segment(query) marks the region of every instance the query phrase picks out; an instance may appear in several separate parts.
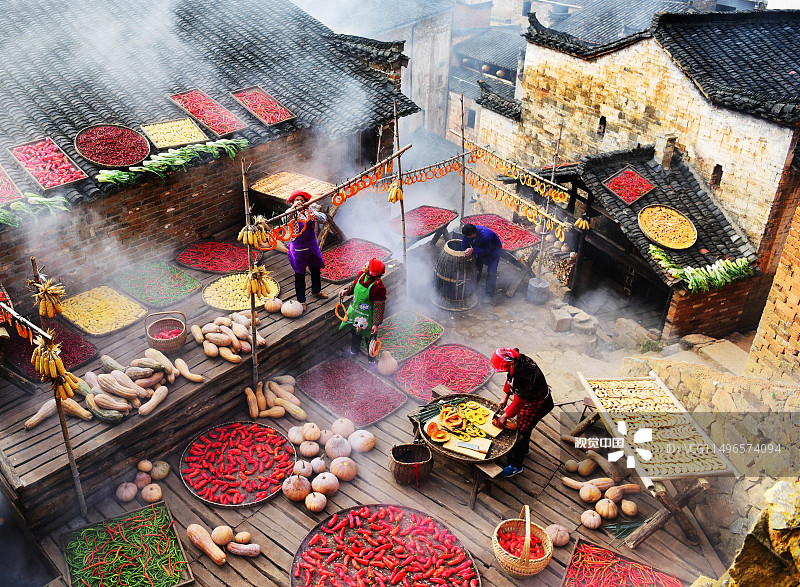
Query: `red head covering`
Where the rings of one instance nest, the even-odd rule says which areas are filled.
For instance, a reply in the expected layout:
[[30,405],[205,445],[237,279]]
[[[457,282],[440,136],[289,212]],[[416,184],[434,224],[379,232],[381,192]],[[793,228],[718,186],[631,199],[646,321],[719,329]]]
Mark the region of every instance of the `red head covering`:
[[288,204],[293,204],[295,199],[299,197],[303,198],[306,203],[311,199],[311,195],[305,191],[301,190],[297,190],[290,195],[288,199]]
[[495,371],[502,372],[507,372],[511,367],[514,360],[519,357],[519,352],[517,349],[509,348],[498,348],[491,357],[490,362]]
[[376,258],[372,258],[368,263],[367,269],[370,275],[375,276],[383,275],[385,271],[385,266],[383,262]]

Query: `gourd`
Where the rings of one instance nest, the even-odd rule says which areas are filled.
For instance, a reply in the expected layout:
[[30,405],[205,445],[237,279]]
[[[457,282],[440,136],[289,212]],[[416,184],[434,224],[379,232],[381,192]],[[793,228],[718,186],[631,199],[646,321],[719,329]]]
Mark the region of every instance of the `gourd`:
[[[220,347],[226,347],[231,345],[231,337],[227,335],[220,332],[209,332],[205,334],[206,340]],[[221,327],[217,327],[218,330]]]
[[598,529],[602,522],[602,518],[596,511],[592,510],[585,510],[581,515],[581,523],[586,527],[590,529]]
[[[219,325],[215,319],[215,322],[206,324],[202,326],[201,331],[202,334],[221,333],[220,326],[224,323],[220,321]],[[228,319],[228,323],[230,322]]]
[[602,492],[595,486],[591,484],[587,484],[582,487],[579,491],[579,495],[581,499],[585,502],[590,503],[594,503],[599,501],[602,496]]
[[616,517],[618,513],[618,509],[616,504],[609,499],[605,498],[595,503],[595,509],[599,515],[606,519],[612,519]]
[[570,542],[570,537],[567,528],[557,524],[552,524],[545,528],[546,533],[550,536],[553,545],[559,547],[564,546]]
[[306,496],[305,500],[305,504],[308,510],[312,512],[317,513],[321,511],[326,507],[327,503],[327,497],[323,494],[315,491]]
[[163,365],[154,359],[145,357],[146,358],[138,358],[131,361],[131,367],[135,367],[148,368],[154,371],[161,371],[165,369]]
[[165,371],[167,374],[167,379],[169,383],[173,383],[179,374],[178,370],[168,358],[161,351],[151,348],[145,349],[145,356],[159,362],[163,366]]
[[154,374],[154,370],[148,368],[136,367],[129,367],[124,370],[125,374],[133,380],[138,379],[145,379],[150,377]]
[[[95,394],[90,394],[86,396],[86,402],[87,406],[93,415],[100,421],[111,424],[115,424],[122,420],[124,416],[122,411],[111,409],[101,409],[95,402]],[[128,410],[125,410],[125,414],[131,408],[128,405]],[[138,399],[136,399],[132,400],[138,402]]]
[[140,378],[135,380],[134,383],[139,386],[146,389],[149,388],[153,388],[158,385],[164,380],[165,376],[164,371],[158,371],[151,376],[147,378]]
[[213,541],[207,530],[198,524],[189,524],[186,529],[188,537],[193,544],[207,555],[218,565],[223,565],[226,561],[226,557],[225,552],[220,549]]
[[301,401],[295,396],[286,388],[281,385],[274,382],[270,380],[269,385],[270,390],[275,394],[277,398],[281,398],[292,403],[293,404],[299,406]]
[[69,415],[78,417],[86,421],[91,420],[93,416],[91,412],[81,407],[74,399],[68,398],[61,401],[64,412]]
[[323,429],[321,431],[320,438],[316,441],[320,444],[323,448],[327,443],[330,438],[332,438],[334,434],[331,430],[327,429]]
[[305,440],[310,441],[317,441],[321,435],[321,431],[318,425],[309,421],[308,423],[304,424],[302,428],[302,434]]
[[101,355],[100,362],[101,366],[106,373],[109,373],[116,370],[124,371],[125,367],[108,355]]
[[389,351],[383,351],[377,365],[377,369],[380,374],[387,376],[394,374],[399,368],[397,361],[394,359]]
[[275,382],[281,385],[287,384],[292,386],[296,384],[295,378],[289,375],[280,375],[272,378]]
[[120,484],[116,491],[116,496],[119,501],[124,502],[129,502],[133,500],[136,496],[138,489],[135,484],[128,482]]
[[159,485],[155,483],[151,483],[142,488],[142,498],[145,502],[149,503],[153,503],[160,500],[162,497],[162,491]]
[[148,459],[142,459],[137,464],[137,468],[138,470],[146,473],[150,473],[153,469],[153,465]]
[[638,507],[636,503],[630,500],[622,499],[620,504],[620,508],[623,513],[628,516],[632,517],[638,515]]
[[588,476],[592,474],[596,470],[598,466],[596,462],[589,459],[585,459],[578,464],[577,472],[583,476]]
[[24,427],[27,429],[31,429],[38,424],[51,415],[55,414],[57,410],[56,401],[54,398],[44,402],[35,415],[30,418],[25,422]]
[[143,388],[133,382],[131,378],[126,375],[123,371],[119,370],[114,370],[109,374],[113,377],[123,386],[127,387],[133,390],[137,393],[138,397],[143,398],[148,397],[147,391]]
[[236,354],[232,351],[226,346],[219,346],[218,348],[220,357],[232,363],[236,364],[241,363],[242,359],[240,355]]
[[326,467],[325,461],[320,457],[315,457],[310,463],[313,473],[317,474],[325,471]]
[[605,497],[616,503],[620,502],[625,494],[640,492],[640,486],[636,484],[625,484],[623,485],[615,486],[608,489],[605,494]]
[[285,316],[289,318],[294,318],[298,317],[302,314],[303,310],[303,305],[295,300],[290,300],[283,303],[280,309],[281,313]]
[[[220,333],[226,336],[230,339],[230,346],[233,351],[238,353],[241,349],[241,344],[239,339],[235,333],[232,329],[225,326],[220,326]],[[177,367],[177,360],[176,365]]]
[[604,491],[615,485],[613,479],[605,477],[592,479],[592,480],[582,482],[574,480],[568,477],[562,477],[562,483],[566,486],[578,490],[585,485],[591,484],[598,488],[599,490]]
[[321,493],[327,496],[332,496],[339,490],[339,481],[337,477],[331,473],[323,472],[318,475],[312,480],[311,485],[313,491]]
[[237,322],[233,322],[230,327],[236,337],[242,341],[250,341],[251,335],[247,328],[250,326],[248,319],[248,324],[244,325]]
[[333,422],[331,430],[335,436],[337,434],[345,438],[349,437],[356,430],[352,421],[346,418],[340,418]]
[[77,378],[78,383],[74,391],[83,396],[89,395],[93,393],[92,389],[82,378]]
[[[110,410],[115,410],[127,413],[130,409],[130,404],[121,398],[116,398],[110,395],[103,393],[95,393],[97,394],[92,394],[94,402],[99,408]],[[88,398],[87,403],[88,405]]]
[[217,357],[219,354],[219,350],[218,346],[213,343],[209,341],[203,341],[203,349],[206,356],[213,358]]
[[213,529],[211,533],[211,538],[216,545],[220,546],[225,546],[233,540],[233,530],[228,526],[222,525],[224,526],[219,526]]
[[309,458],[316,456],[320,450],[318,443],[311,441],[306,440],[301,443],[297,451],[303,456]]
[[259,408],[256,396],[250,387],[246,387],[244,391],[248,407],[248,411],[250,418],[254,419],[258,417],[259,413]]
[[258,417],[263,418],[263,417],[278,418],[285,416],[286,411],[284,407],[279,406],[275,406],[259,412]]
[[570,473],[574,473],[577,472],[579,464],[576,460],[572,459],[568,459],[564,464],[565,470]]
[[261,551],[260,549],[260,545],[256,543],[246,544],[241,544],[234,542],[229,542],[226,547],[229,552],[241,556],[255,557],[259,555]]
[[234,537],[234,542],[241,544],[246,544],[250,542],[251,538],[250,533],[246,531],[242,531],[237,533]]
[[287,433],[288,440],[294,444],[298,445],[302,443],[304,439],[302,432],[302,427],[298,426],[294,426],[289,429]]
[[357,430],[348,437],[348,441],[352,449],[353,450],[359,453],[364,453],[373,449],[375,444],[375,439],[373,434],[365,430]]
[[160,386],[149,400],[149,401],[139,407],[139,415],[144,416],[149,415],[166,397],[169,389],[165,386]]
[[264,305],[264,309],[268,312],[273,313],[278,312],[281,310],[283,303],[280,299],[276,298],[272,298],[265,301]]
[[313,473],[312,465],[308,462],[303,460],[298,460],[295,464],[293,469],[293,473],[300,475],[304,477],[309,478]]
[[198,344],[202,344],[204,341],[204,334],[199,326],[195,325],[191,325],[190,331],[193,337]]
[[161,480],[165,478],[168,474],[170,470],[170,466],[167,462],[163,461],[157,461],[153,464],[153,468],[150,474],[153,480]]
[[136,475],[134,483],[138,489],[141,489],[148,485],[152,482],[151,477],[148,473],[140,471]]
[[180,358],[175,359],[175,365],[181,375],[188,380],[196,383],[200,383],[205,380],[204,376],[197,374],[191,372],[186,362]]
[[356,477],[357,473],[357,465],[350,457],[338,457],[331,462],[330,472],[336,476],[340,481],[350,481]]
[[301,408],[286,400],[278,396],[275,401],[276,406],[284,407],[286,411],[294,418],[298,420],[305,420],[307,416],[305,411]]
[[292,501],[302,501],[311,491],[311,483],[307,478],[299,475],[291,475],[285,479],[282,486],[282,490],[285,496]]
[[277,399],[277,395],[270,389],[268,385],[264,387],[263,386],[263,390],[267,405],[270,408],[275,406],[275,399]]
[[255,394],[259,411],[259,412],[267,410],[268,407],[273,407],[267,405],[267,401],[263,391],[263,383],[259,381],[257,384]]
[[92,372],[93,371],[88,371],[84,376],[86,383],[92,388],[99,388],[100,386],[97,375]]
[[346,438],[338,434],[336,434],[325,444],[325,451],[329,458],[334,459],[341,457],[345,457],[351,455],[351,447]]

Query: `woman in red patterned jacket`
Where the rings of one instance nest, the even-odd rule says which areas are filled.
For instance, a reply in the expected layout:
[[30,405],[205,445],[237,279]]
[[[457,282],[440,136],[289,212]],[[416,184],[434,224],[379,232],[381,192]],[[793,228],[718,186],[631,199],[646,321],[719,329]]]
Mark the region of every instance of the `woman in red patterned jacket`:
[[497,371],[508,373],[504,390],[506,395],[499,407],[505,408],[512,393],[515,397],[503,414],[496,417],[495,422],[498,426],[504,426],[507,418],[516,417],[516,425],[518,432],[518,438],[508,455],[508,464],[500,475],[510,477],[522,472],[523,460],[528,451],[532,432],[537,423],[554,408],[551,391],[539,366],[530,358],[520,353],[519,349],[505,348],[498,348],[491,358],[492,367]]

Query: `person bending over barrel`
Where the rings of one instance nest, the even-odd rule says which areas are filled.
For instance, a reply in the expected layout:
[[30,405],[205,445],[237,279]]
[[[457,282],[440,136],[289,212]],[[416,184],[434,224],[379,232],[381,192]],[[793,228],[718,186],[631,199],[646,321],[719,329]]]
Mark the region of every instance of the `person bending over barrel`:
[[462,228],[463,237],[461,247],[467,256],[474,254],[477,268],[477,275],[476,282],[480,280],[483,265],[487,265],[487,276],[485,286],[486,298],[491,301],[494,296],[496,288],[498,266],[502,251],[502,243],[498,235],[488,228],[467,223]]

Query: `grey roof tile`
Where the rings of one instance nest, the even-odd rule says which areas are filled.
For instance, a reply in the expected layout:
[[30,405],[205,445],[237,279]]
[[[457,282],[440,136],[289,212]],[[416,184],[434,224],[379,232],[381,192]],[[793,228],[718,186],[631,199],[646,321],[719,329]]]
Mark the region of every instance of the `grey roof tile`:
[[507,69],[516,70],[518,66],[518,60],[520,52],[525,50],[526,40],[521,34],[492,27],[487,30],[475,36],[460,43],[453,48],[453,52],[457,55],[464,55],[482,61],[492,63]]
[[507,99],[514,99],[515,88],[513,84],[499,80],[493,77],[471,69],[459,67],[451,67],[449,77],[449,91],[459,94],[463,91],[464,96],[476,101],[480,99],[481,95],[480,87],[478,82],[485,82],[489,84],[494,92]]

